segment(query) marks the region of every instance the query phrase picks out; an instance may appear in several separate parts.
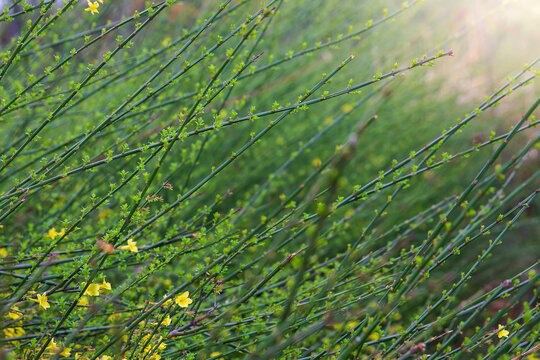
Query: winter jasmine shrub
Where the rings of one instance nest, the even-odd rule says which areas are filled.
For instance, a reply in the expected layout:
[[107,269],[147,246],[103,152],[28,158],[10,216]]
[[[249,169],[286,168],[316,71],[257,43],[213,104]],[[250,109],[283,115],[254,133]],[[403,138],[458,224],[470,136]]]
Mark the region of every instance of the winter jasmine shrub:
[[536,359],[540,354],[539,262],[539,170],[538,93],[535,88],[539,58],[527,36],[538,32],[525,26],[537,20],[538,4],[509,2],[377,1],[232,0],[218,1],[9,0],[0,2],[4,12],[0,16],[0,342],[2,359],[403,359]]

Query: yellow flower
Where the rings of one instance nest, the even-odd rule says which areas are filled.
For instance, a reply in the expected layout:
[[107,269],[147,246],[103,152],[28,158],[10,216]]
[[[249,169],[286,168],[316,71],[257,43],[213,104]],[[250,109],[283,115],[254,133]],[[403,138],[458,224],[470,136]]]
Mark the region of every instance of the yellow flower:
[[98,13],[99,15],[98,7],[99,9],[99,5],[97,1],[96,0],[93,4],[90,0],[87,0],[88,8],[85,9],[85,11],[89,12],[93,15],[94,13]]
[[83,306],[85,306],[89,304],[88,299],[86,296],[83,296],[79,299],[78,304],[78,305]]
[[345,112],[349,112],[353,110],[353,106],[350,104],[344,104],[342,107],[342,111]]
[[55,351],[59,350],[59,348],[57,344],[55,342],[53,338],[47,347],[46,350],[50,350],[54,352]]
[[498,330],[497,335],[499,338],[506,337],[508,337],[509,333],[509,331],[505,330],[503,325],[498,324]]
[[103,281],[101,285],[100,284],[101,289],[109,290],[113,289],[112,288],[110,283],[105,281],[105,279],[103,279]]
[[169,315],[167,315],[167,317],[163,320],[162,324],[166,326],[169,326],[171,323],[171,319]]
[[105,219],[112,211],[111,209],[104,209],[104,210],[98,213],[98,215],[97,215],[99,220]]
[[8,256],[7,252],[5,248],[0,248],[0,257],[4,257]]
[[71,354],[71,348],[67,347],[62,349],[61,353],[60,350],[60,346],[52,339],[48,346],[47,346],[46,350],[50,351],[54,353],[58,353],[60,355],[64,357],[69,357]]
[[13,328],[6,328],[2,330],[4,331],[5,338],[9,339],[15,337],[14,330]]
[[210,357],[215,357],[221,355],[221,353],[216,351],[217,352],[212,352],[210,355]]
[[136,253],[138,252],[138,249],[135,242],[131,239],[128,239],[128,245],[120,246],[119,249],[124,250],[129,250]]
[[50,229],[45,236],[46,237],[47,237],[54,240],[55,238],[59,236],[63,236],[65,233],[65,229],[61,229],[61,231],[59,232],[56,231],[54,227]]
[[112,359],[111,357],[107,355],[103,355],[100,359],[101,360],[108,360]]
[[183,308],[187,308],[193,301],[193,300],[189,298],[189,291],[185,291],[184,293],[175,297],[175,303],[179,306]]
[[14,320],[17,320],[22,317],[22,315],[19,311],[19,308],[16,306],[12,306],[11,310],[14,310],[9,312],[5,316],[10,318]]
[[99,284],[90,284],[86,290],[85,289],[84,295],[93,296],[99,296],[100,292],[101,285]]
[[19,337],[25,334],[25,333],[24,329],[20,327],[15,327],[17,328],[7,328],[3,329],[3,331],[5,335],[6,338],[12,338]]
[[67,347],[62,350],[63,351],[58,354],[64,357],[69,357],[71,354],[71,348]]
[[50,305],[47,300],[47,296],[44,292],[44,294],[37,294],[37,299],[32,299],[30,298],[29,300],[39,303],[39,304],[43,309],[47,309],[50,308]]

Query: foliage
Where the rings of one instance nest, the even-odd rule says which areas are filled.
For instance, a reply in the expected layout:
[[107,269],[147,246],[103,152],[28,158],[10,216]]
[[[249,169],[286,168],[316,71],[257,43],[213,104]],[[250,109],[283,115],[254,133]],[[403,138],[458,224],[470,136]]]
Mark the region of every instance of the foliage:
[[[237,359],[534,359],[539,352],[538,251],[538,152],[540,136],[535,116],[540,100],[534,93],[537,63],[521,56],[498,68],[512,73],[483,98],[467,93],[466,80],[453,84],[454,62],[472,82],[478,63],[467,64],[460,53],[466,37],[514,6],[506,1],[486,6],[483,16],[449,37],[445,27],[452,11],[466,4],[433,2],[268,0],[184,1],[94,1],[10,0],[0,18],[2,45],[0,71],[0,228],[1,345],[7,359]],[[430,26],[426,15],[438,11],[440,26]],[[514,61],[530,62],[517,70]],[[501,40],[501,48],[508,52],[507,40]]]

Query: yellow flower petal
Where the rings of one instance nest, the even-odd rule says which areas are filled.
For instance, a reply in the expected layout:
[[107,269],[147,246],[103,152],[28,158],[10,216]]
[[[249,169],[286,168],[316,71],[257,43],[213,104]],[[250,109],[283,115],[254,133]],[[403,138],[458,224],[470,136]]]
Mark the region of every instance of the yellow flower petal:
[[25,333],[24,329],[20,327],[17,327],[13,328],[7,328],[3,329],[4,334],[7,339],[19,337],[24,335]]
[[59,348],[55,342],[53,338],[45,349],[48,350],[54,351],[59,350]]
[[193,300],[189,298],[189,291],[187,291],[182,294],[175,297],[175,303],[179,306],[183,308],[187,308],[193,301]]
[[99,296],[100,292],[101,286],[100,284],[90,284],[86,290],[85,289],[84,295],[93,296]]
[[137,253],[138,252],[138,248],[136,245],[136,241],[135,243],[132,239],[128,239],[128,245],[120,246],[119,249],[124,250],[129,250],[129,251]]
[[499,324],[498,326],[498,330],[497,335],[499,338],[506,337],[510,336],[509,335],[509,331],[504,329],[504,326]]
[[64,357],[69,357],[71,354],[71,348],[67,347],[62,350],[59,355],[60,355]]
[[93,4],[90,0],[87,0],[88,8],[85,9],[85,11],[89,11],[92,15],[95,13],[99,13],[98,8],[99,8],[99,4],[96,0]]
[[88,299],[86,296],[83,296],[79,299],[78,304],[78,305],[83,306],[85,306],[89,304]]
[[60,236],[60,237],[64,235],[65,233],[65,229],[61,229],[58,233],[54,227],[50,229],[49,230],[45,236],[46,237],[47,237],[54,240],[55,238]]
[[112,290],[111,284],[110,283],[105,281],[105,279],[103,279],[103,281],[101,285],[100,284],[101,289],[110,290]]
[[17,320],[22,317],[22,315],[19,311],[19,308],[16,306],[12,306],[11,309],[11,310],[14,310],[7,313],[5,316],[10,318],[14,320]]
[[37,294],[37,299],[32,299],[30,298],[29,300],[36,302],[44,309],[46,309],[50,308],[50,304],[49,304],[47,299],[47,295],[45,293],[43,294]]

